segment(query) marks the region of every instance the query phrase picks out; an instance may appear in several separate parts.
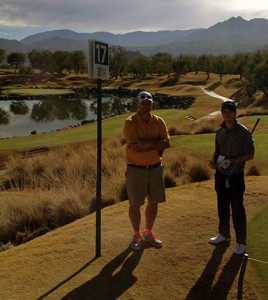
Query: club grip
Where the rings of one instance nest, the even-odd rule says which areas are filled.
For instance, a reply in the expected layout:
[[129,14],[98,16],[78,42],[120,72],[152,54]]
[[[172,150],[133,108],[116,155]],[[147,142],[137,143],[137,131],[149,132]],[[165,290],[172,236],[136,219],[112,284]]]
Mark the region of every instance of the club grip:
[[252,135],[260,120],[260,118],[258,118],[251,132],[251,136]]

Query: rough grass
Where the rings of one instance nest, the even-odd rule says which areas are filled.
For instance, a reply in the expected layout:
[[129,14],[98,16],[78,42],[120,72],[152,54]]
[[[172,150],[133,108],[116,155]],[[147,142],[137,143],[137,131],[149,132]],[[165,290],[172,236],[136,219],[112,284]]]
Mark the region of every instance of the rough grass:
[[[96,132],[96,126],[89,125],[86,129],[92,129],[86,132],[84,128],[70,130],[68,134],[64,133],[67,138],[81,136],[82,132],[94,141],[80,144],[69,142],[69,146],[53,147],[45,154],[23,159],[16,155],[7,155],[5,159],[2,152],[2,163],[7,170],[7,174],[2,179],[1,184],[5,194],[7,208],[3,205],[2,218],[2,249],[5,249],[7,244],[20,244],[48,231],[73,221],[95,211],[96,207],[95,191],[96,183],[96,144],[94,140]],[[221,122],[221,118],[204,117],[190,122],[187,134],[178,138],[173,135],[183,134],[174,130],[178,126],[177,116],[181,120],[188,113],[183,111],[178,116],[176,110],[161,110],[156,113],[169,121],[167,126],[176,126],[168,129],[173,132],[172,143],[175,147],[166,151],[164,155],[165,175],[165,183],[167,188],[178,186],[184,184],[209,180],[213,173],[208,167],[208,162],[214,150],[214,134],[207,134],[207,132],[214,132]],[[119,134],[117,138],[106,139],[103,145],[103,151],[102,172],[103,176],[102,193],[102,207],[108,206],[127,199],[124,174],[125,167],[124,148],[120,136],[126,115],[105,120],[103,128],[103,136],[109,136],[113,131],[113,136]],[[250,163],[247,171],[247,175],[261,175],[263,171],[258,164]],[[17,191],[21,198],[28,199],[18,204],[12,198],[10,191]],[[258,151],[257,151],[256,160],[262,160]],[[28,209],[32,202],[34,207]],[[66,140],[61,142],[66,143],[71,140]],[[267,165],[267,155],[264,160]],[[54,143],[52,138],[49,143]]]
[[[17,245],[53,229],[60,227],[95,211],[96,207],[96,142],[91,142],[78,145],[71,145],[54,148],[43,154],[23,159],[16,154],[10,157],[6,165],[7,172],[1,184],[3,201],[0,207],[1,222],[0,229],[0,238],[3,250],[8,243]],[[125,179],[125,147],[119,138],[106,139],[103,144],[102,173],[102,208],[128,199],[127,198]],[[165,183],[167,188],[174,187],[185,183],[206,181],[211,178],[212,172],[208,167],[208,163],[201,158],[185,152],[179,152],[174,148],[166,150],[163,160],[165,168]]]

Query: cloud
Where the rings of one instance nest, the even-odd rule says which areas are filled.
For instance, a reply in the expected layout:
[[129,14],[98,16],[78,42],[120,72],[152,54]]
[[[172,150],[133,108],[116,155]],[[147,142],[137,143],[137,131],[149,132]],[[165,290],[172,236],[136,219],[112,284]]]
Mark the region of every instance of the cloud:
[[139,30],[148,31],[202,28],[207,28],[218,22],[226,20],[233,16],[241,16],[247,19],[261,17],[265,18],[268,14],[268,6],[265,1],[247,0],[228,0],[224,1],[212,0],[164,0],[134,0],[130,1],[124,0],[56,0],[1,0],[0,7],[0,25],[36,25],[53,29],[71,29],[78,32],[84,32],[107,31],[115,33],[122,33]]

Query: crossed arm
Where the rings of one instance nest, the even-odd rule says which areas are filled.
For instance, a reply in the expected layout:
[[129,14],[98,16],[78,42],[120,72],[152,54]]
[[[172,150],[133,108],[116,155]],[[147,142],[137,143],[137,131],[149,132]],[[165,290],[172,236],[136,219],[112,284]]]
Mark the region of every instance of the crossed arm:
[[144,140],[130,143],[129,148],[131,150],[135,152],[146,152],[154,149],[157,150],[164,150],[170,147],[170,140],[168,139],[155,139],[153,140]]

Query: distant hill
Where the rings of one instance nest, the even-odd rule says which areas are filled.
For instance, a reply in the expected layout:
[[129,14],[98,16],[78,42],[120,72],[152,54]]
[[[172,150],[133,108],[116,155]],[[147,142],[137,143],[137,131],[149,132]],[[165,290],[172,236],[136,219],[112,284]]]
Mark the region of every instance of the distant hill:
[[268,20],[264,19],[254,19],[247,21],[240,17],[235,18],[233,17],[226,21],[218,23],[215,25],[205,30],[200,31],[184,37],[177,41],[166,45],[162,45],[155,47],[134,48],[141,51],[145,55],[151,55],[157,52],[168,52],[175,56],[182,54],[191,54],[195,55],[206,54],[218,55],[223,54],[231,55],[240,52],[249,52],[261,49],[267,48],[268,38]]
[[5,49],[7,53],[14,52],[26,52],[28,48],[27,45],[24,44],[16,40],[0,39],[0,48]]
[[201,29],[193,29],[189,30],[162,31],[154,32],[144,32],[140,31],[132,32],[124,34],[115,34],[107,32],[82,33],[78,33],[70,30],[59,30],[49,31],[32,35],[26,38],[21,40],[22,43],[29,45],[43,40],[47,40],[55,38],[69,39],[77,41],[87,41],[91,39],[101,40],[114,45],[129,46],[147,46],[152,45],[167,44],[179,40],[179,39],[200,31]]
[[259,18],[253,19],[248,21],[240,17],[233,17],[223,22],[220,22],[206,29],[177,30],[173,31],[144,32],[140,31],[123,34],[114,34],[107,32],[83,33],[79,33],[69,30],[59,30],[49,31],[32,35],[20,41],[0,39],[0,48],[6,49],[7,53],[17,51],[27,52],[33,49],[65,50],[68,51],[79,50],[88,51],[88,39],[102,40],[112,45],[118,45],[126,47],[130,51],[149,56],[159,52],[166,52],[176,56],[183,54],[190,54],[197,55],[208,54],[217,55],[224,54],[231,55],[240,52],[250,52],[262,49],[268,49],[268,20]]

